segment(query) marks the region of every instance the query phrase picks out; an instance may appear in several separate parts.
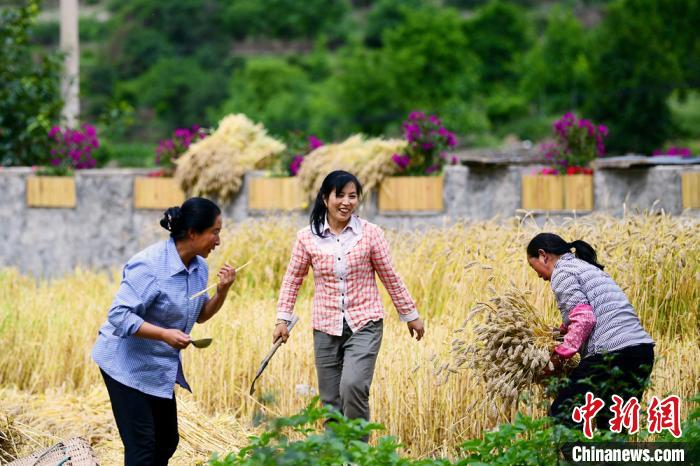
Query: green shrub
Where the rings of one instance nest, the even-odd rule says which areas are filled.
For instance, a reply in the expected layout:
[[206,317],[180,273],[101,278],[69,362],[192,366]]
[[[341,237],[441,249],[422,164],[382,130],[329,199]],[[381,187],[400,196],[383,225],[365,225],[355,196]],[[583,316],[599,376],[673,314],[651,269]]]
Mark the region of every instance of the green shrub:
[[0,165],[41,165],[48,162],[49,150],[49,142],[48,133],[52,126],[58,123],[63,103],[60,94],[60,83],[61,61],[59,55],[32,50],[29,41],[29,30],[39,10],[37,1],[30,1],[27,7],[0,7],[0,42],[2,46],[0,54],[0,123]]

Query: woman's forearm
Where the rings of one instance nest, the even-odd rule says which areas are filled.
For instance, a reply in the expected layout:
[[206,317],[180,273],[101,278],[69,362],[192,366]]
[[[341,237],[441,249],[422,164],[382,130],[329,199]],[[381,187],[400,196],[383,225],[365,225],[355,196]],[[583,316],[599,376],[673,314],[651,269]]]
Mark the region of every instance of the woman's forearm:
[[163,333],[165,329],[155,325],[147,322],[143,322],[139,329],[133,335],[143,338],[155,340],[163,340]]
[[217,292],[212,298],[207,301],[202,310],[197,320],[197,323],[204,323],[216,314],[220,309],[225,301],[228,292],[221,292],[217,291]]

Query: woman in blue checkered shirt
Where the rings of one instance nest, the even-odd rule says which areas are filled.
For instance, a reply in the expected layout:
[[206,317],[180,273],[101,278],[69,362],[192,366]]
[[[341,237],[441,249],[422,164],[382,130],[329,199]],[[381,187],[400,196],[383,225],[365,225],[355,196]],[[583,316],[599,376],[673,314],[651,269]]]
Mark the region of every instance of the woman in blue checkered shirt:
[[109,310],[107,320],[100,329],[92,354],[105,380],[117,426],[125,448],[125,465],[166,465],[176,449],[179,440],[174,384],[190,390],[183,372],[180,351],[190,344],[190,333],[195,323],[203,323],[212,317],[221,307],[236,276],[235,269],[226,264],[218,273],[218,288],[212,299],[205,294],[195,299],[188,298],[207,287],[208,269],[205,259],[220,243],[219,235],[222,227],[221,211],[216,204],[204,198],[190,198],[182,206],[168,209],[160,223],[170,234],[170,238],[152,245],[132,257],[124,267],[121,285]]

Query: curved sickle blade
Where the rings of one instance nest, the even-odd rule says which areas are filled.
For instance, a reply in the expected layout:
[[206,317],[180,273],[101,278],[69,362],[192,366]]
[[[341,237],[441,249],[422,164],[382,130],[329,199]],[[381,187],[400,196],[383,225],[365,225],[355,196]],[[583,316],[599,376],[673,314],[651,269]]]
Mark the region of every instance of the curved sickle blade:
[[[257,380],[262,374],[264,370],[275,353],[282,343],[282,339],[280,337],[273,345],[269,352],[262,361],[254,378],[251,385],[249,394],[252,396],[255,391],[254,385]],[[298,322],[298,317],[295,315],[293,315],[291,320],[287,327],[290,333],[294,326]]]

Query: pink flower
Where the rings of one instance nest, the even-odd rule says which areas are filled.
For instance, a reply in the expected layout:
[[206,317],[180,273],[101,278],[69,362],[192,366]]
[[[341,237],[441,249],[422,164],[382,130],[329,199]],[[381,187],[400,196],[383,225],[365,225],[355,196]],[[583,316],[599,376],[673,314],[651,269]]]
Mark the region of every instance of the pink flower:
[[304,158],[305,157],[299,156],[295,156],[290,164],[289,169],[289,170],[292,175],[292,176],[296,176],[303,162]]
[[403,170],[407,168],[410,162],[410,157],[407,155],[394,154],[392,157],[392,161],[398,165],[401,170]]
[[324,145],[323,141],[312,135],[308,137],[308,142],[310,151],[312,151]]

